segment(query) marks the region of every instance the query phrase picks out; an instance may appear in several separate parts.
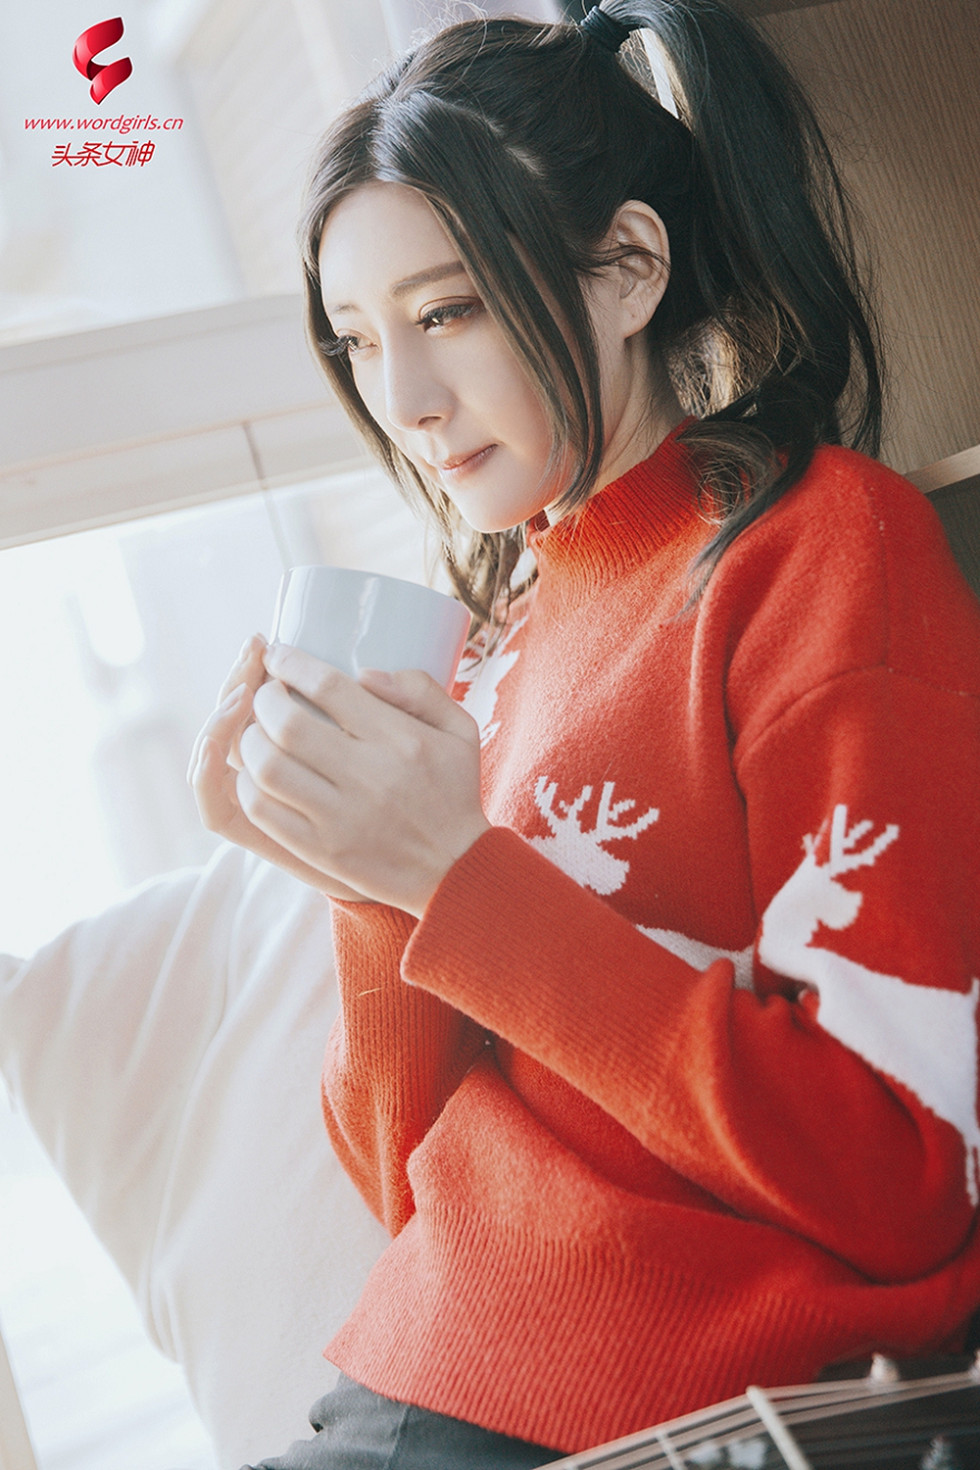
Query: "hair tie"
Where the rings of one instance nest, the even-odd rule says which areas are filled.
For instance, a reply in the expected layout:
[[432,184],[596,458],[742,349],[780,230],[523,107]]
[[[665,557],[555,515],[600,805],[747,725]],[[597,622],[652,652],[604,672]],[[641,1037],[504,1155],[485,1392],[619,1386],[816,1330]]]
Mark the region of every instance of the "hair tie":
[[633,28],[618,21],[610,16],[597,5],[593,7],[579,23],[579,27],[595,42],[610,53],[617,53]]

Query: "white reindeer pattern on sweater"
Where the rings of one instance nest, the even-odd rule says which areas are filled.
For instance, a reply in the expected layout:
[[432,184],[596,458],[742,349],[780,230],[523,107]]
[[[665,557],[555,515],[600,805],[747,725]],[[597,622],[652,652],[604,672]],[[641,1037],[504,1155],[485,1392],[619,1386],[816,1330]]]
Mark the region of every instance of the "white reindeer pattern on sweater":
[[878,973],[811,942],[819,924],[840,931],[853,924],[863,904],[863,893],[842,886],[840,876],[872,865],[899,837],[899,827],[890,825],[864,845],[874,828],[869,820],[848,827],[847,806],[837,805],[831,819],[827,861],[817,861],[818,835],[804,838],[805,858],[772,900],[764,914],[757,954],[766,967],[812,987],[819,995],[818,1015],[821,1026],[871,1065],[912,1091],[925,1107],[960,1131],[966,1151],[966,1187],[972,1205],[980,1204],[980,1125],[977,1118],[977,1007],[980,979],[974,978],[969,993],[906,982],[901,977]]
[[587,784],[572,802],[555,804],[557,783],[540,776],[535,786],[535,801],[551,831],[551,836],[531,838],[530,843],[580,884],[602,895],[612,894],[624,885],[629,871],[629,861],[615,857],[604,849],[603,843],[624,838],[635,838],[659,818],[659,810],[652,808],[628,825],[620,825],[620,818],[637,805],[629,799],[613,804],[612,799],[615,782],[604,782],[593,829],[583,829],[580,819],[593,794],[593,787]]
[[500,681],[513,669],[520,656],[520,650],[511,647],[516,635],[528,620],[526,616],[509,628],[491,652],[485,655],[480,648],[469,648],[465,653],[456,676],[456,683],[468,686],[461,702],[462,706],[479,725],[481,745],[486,745],[498,732],[501,723],[494,718]]
[[[830,820],[827,857],[822,863],[817,854],[828,827],[803,837],[804,859],[771,900],[763,916],[757,945],[738,951],[720,949],[676,931],[638,926],[645,935],[699,970],[724,957],[733,962],[736,987],[751,989],[754,954],[767,968],[815,990],[818,996],[818,1018],[822,1028],[870,1065],[914,1093],[925,1108],[958,1129],[966,1151],[966,1190],[974,1207],[980,1202],[980,1126],[977,1115],[977,1013],[980,979],[974,979],[969,993],[912,983],[897,976],[879,973],[812,942],[820,926],[841,932],[855,923],[865,895],[841,883],[842,876],[873,866],[899,838],[899,827],[889,823],[875,837],[873,823],[864,819],[849,827],[847,806],[837,805]],[[613,802],[614,782],[604,783],[593,828],[584,827],[583,816],[594,791],[588,784],[569,802],[556,802],[557,783],[541,775],[535,784],[534,800],[552,834],[527,840],[577,882],[604,897],[619,890],[627,882],[630,861],[605,851],[605,843],[637,838],[660,818],[654,807],[627,824],[620,820],[638,804],[632,799]]]

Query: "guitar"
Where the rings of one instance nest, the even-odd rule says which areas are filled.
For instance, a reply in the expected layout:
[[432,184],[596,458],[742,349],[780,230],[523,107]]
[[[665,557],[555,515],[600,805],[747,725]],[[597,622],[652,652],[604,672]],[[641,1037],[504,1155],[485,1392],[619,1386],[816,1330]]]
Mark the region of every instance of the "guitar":
[[980,1470],[980,1353],[974,1358],[929,1360],[900,1367],[885,1357],[875,1356],[865,1378],[825,1379],[811,1385],[765,1389],[750,1387],[745,1395],[584,1452],[549,1463],[548,1470],[838,1470],[861,1466],[878,1470]]

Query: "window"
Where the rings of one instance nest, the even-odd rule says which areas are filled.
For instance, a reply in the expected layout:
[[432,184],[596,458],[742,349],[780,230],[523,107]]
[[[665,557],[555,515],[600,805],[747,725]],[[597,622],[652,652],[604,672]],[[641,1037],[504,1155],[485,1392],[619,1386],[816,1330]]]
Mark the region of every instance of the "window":
[[[161,872],[204,861],[216,840],[201,829],[184,775],[194,735],[246,634],[269,629],[282,562],[333,561],[421,579],[425,562],[421,528],[377,470],[363,469],[265,496],[253,495],[0,552],[0,672],[5,712],[0,734],[0,802],[6,839],[0,852],[0,953],[26,955],[78,917],[107,906],[130,886]],[[0,1107],[0,1319],[42,1470],[216,1470],[204,1431],[191,1411],[178,1370],[150,1347],[124,1284],[100,1248],[22,1119]]]

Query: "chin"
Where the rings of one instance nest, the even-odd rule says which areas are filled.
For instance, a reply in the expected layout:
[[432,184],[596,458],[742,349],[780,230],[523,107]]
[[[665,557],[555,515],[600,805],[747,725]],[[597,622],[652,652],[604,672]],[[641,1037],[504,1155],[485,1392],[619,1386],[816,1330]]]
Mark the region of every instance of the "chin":
[[530,521],[554,501],[554,493],[550,488],[546,491],[540,491],[513,499],[501,497],[493,503],[479,503],[476,496],[471,499],[462,495],[453,500],[459,513],[474,531],[484,534],[500,533],[512,530]]
[[537,512],[533,510],[527,515],[516,514],[513,519],[498,515],[470,513],[458,507],[463,518],[473,530],[481,534],[492,534],[501,533],[512,530],[530,520]]

